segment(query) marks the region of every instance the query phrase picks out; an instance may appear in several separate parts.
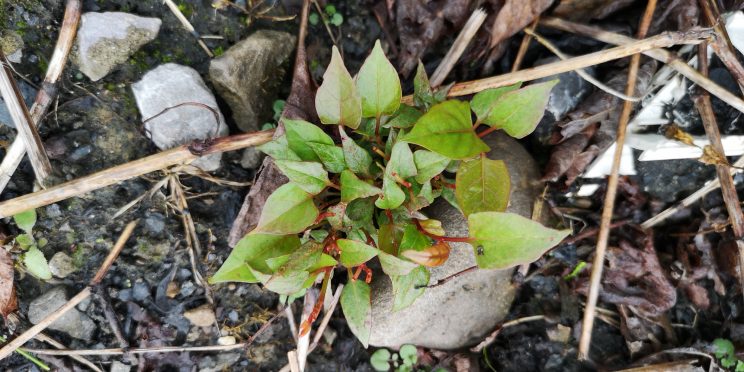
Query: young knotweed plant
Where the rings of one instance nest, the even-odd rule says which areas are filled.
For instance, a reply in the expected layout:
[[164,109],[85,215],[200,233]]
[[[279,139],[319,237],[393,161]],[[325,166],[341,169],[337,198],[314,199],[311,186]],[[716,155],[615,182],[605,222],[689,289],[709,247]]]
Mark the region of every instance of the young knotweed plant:
[[[451,242],[467,242],[472,245],[478,266],[484,269],[503,269],[534,261],[564,238],[569,232],[549,229],[534,221],[505,211],[509,203],[510,179],[505,162],[485,157],[490,147],[480,138],[495,130],[503,130],[513,137],[521,138],[531,133],[541,118],[551,89],[557,81],[534,84],[520,89],[519,85],[486,90],[475,95],[471,101],[445,100],[447,91],[433,91],[421,64],[414,81],[414,106],[401,104],[402,91],[397,72],[385,56],[378,40],[354,79],[347,70],[336,47],[316,95],[316,108],[321,124],[283,118],[285,133],[259,148],[271,157],[290,182],[280,187],[267,199],[256,227],[242,239],[210,281],[214,283],[233,281],[262,284],[270,290],[294,299],[321,280],[320,294],[311,316],[301,327],[301,333],[307,333],[320,311],[334,274],[346,272],[348,279],[339,300],[351,330],[366,347],[372,327],[370,288],[372,272],[367,263],[376,258],[384,274],[390,276],[394,291],[393,312],[407,307],[423,294],[429,281],[429,267],[443,264],[449,256]],[[422,210],[442,196],[465,215],[469,225],[469,237],[447,237],[440,221],[428,219]]]

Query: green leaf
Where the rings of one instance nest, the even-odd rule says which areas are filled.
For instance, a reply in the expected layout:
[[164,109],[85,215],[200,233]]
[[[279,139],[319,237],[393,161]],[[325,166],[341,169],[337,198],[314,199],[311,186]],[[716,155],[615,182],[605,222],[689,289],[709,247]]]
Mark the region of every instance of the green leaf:
[[297,184],[300,188],[309,193],[315,195],[319,194],[324,189],[331,184],[326,171],[320,163],[314,162],[305,162],[285,160],[274,160],[277,167],[293,182]]
[[372,323],[370,295],[370,286],[363,281],[359,280],[350,280],[346,285],[343,290],[340,301],[344,316],[352,333],[358,338],[365,348],[368,347]]
[[399,251],[404,252],[402,251],[410,250],[421,251],[431,246],[432,242],[430,238],[419,230],[414,224],[410,224],[405,227],[402,238],[400,242],[400,247]]
[[374,209],[375,211],[374,201],[370,198],[366,198],[362,199],[356,199],[349,203],[346,212],[346,218],[344,221],[344,225],[357,229],[364,228],[371,233],[374,229],[373,221]]
[[728,339],[718,338],[713,341],[713,346],[714,352],[717,358],[720,359],[731,355],[735,355],[735,348],[732,342]]
[[240,240],[218,271],[208,280],[211,284],[234,281],[239,282],[255,283],[259,281],[252,273],[248,265],[252,266],[257,270],[267,273],[271,271],[265,260],[272,258],[288,254],[300,247],[300,239],[295,235],[289,235],[285,236],[262,234],[248,234]]
[[510,178],[508,170],[504,162],[500,160],[492,160],[482,155],[478,159],[461,163],[457,173],[455,195],[459,206],[466,217],[473,213],[490,211],[501,212],[506,210],[509,202],[510,190]]
[[392,310],[394,312],[401,310],[409,306],[415,302],[415,300],[423,294],[430,279],[430,272],[424,267],[420,265],[406,275],[398,276],[391,276],[394,298]]
[[458,210],[462,211],[460,208],[456,199],[455,190],[452,189],[447,187],[445,187],[441,189],[441,197],[444,199],[451,205]]
[[312,199],[312,195],[303,190],[294,183],[289,183],[281,186],[270,195],[265,204],[262,210],[260,218],[254,232],[281,235],[296,233],[301,232],[313,223],[318,216],[319,212]]
[[449,158],[434,152],[423,150],[416,150],[413,155],[417,171],[415,179],[418,183],[423,184],[439,174],[441,174],[450,162]]
[[344,20],[342,15],[339,13],[335,13],[331,16],[330,23],[337,27],[342,25]]
[[279,257],[266,261],[267,265],[275,270],[275,274],[282,275],[289,272],[296,271],[306,271],[316,263],[320,259],[323,252],[323,244],[310,240],[301,245],[301,247],[290,254],[285,258]]
[[[521,89],[504,93],[494,101],[488,102],[488,97],[477,99],[478,111],[474,109],[480,121],[492,127],[502,129],[511,136],[517,138],[523,138],[531,133],[543,117],[544,111],[549,99],[551,89],[558,83],[558,79],[531,85]],[[473,101],[476,102],[477,94]]]
[[418,357],[417,349],[414,345],[406,344],[407,345],[402,345],[398,352],[401,358],[403,363],[407,366],[412,367],[416,364]]
[[338,124],[350,127],[355,129],[360,125],[362,109],[360,96],[357,91],[351,76],[344,65],[340,54],[337,48],[333,45],[331,61],[327,68],[323,77],[323,82],[317,91],[315,101],[316,110],[322,124]]
[[487,119],[492,110],[492,108],[504,94],[518,89],[521,87],[521,83],[516,83],[516,84],[508,86],[486,89],[476,94],[471,101],[471,108],[480,122],[482,122]]
[[360,265],[371,259],[377,255],[378,249],[363,243],[352,240],[344,239],[340,239],[336,242],[341,250],[339,258],[341,264],[349,268]]
[[468,103],[455,100],[449,100],[434,106],[417,121],[410,133],[405,135],[402,140],[419,145],[452,159],[467,159],[483,152],[489,151],[489,147],[476,135],[471,120],[471,115]]
[[334,145],[332,138],[325,133],[321,128],[313,124],[303,120],[294,120],[283,118],[282,121],[284,125],[289,148],[297,154],[302,160],[311,161],[318,161],[319,157],[308,143],[316,143],[330,145]]
[[[556,245],[569,234],[570,230],[556,230],[548,228],[537,222],[515,214],[496,212],[480,212],[469,215],[468,221],[470,236],[474,240],[472,244],[474,249],[477,265],[482,268],[491,269],[503,269],[535,261],[545,252]],[[477,254],[479,245],[483,248],[482,254]]]
[[394,144],[391,151],[390,159],[386,165],[385,170],[386,175],[392,176],[396,175],[403,179],[406,178],[416,176],[417,171],[413,155],[407,143],[399,141]]
[[390,254],[380,251],[378,254],[379,258],[382,268],[383,272],[390,276],[400,276],[409,274],[412,270],[419,266],[412,262],[402,259]]
[[341,174],[340,178],[341,196],[341,202],[349,202],[355,199],[373,196],[382,193],[381,189],[366,182],[360,179],[352,172],[348,170],[344,170]]
[[327,217],[326,218],[333,229],[340,230],[344,230],[344,219],[346,215],[345,212],[347,207],[347,203],[342,202],[331,206],[327,208],[327,212],[333,214]]
[[339,127],[339,130],[346,164],[350,170],[358,174],[369,174],[369,168],[373,161],[372,157],[365,149],[360,146],[350,137],[346,133],[342,127]]
[[415,108],[404,104],[402,104],[399,109],[397,113],[389,120],[382,127],[391,128],[401,128],[406,129],[411,127],[423,114]]
[[429,79],[423,64],[419,61],[416,74],[414,78],[414,92],[413,99],[416,106],[424,108],[428,108],[443,101],[446,97],[446,91],[436,92],[431,88]]
[[307,146],[311,148],[329,172],[336,173],[341,173],[346,167],[343,150],[339,146],[322,143],[312,142],[307,142]]
[[406,196],[404,192],[392,177],[385,175],[383,179],[382,195],[375,201],[375,206],[381,209],[394,209],[403,204]]
[[398,248],[401,243],[402,237],[405,231],[398,225],[390,223],[380,224],[378,232],[378,248],[383,251],[389,254],[394,254],[398,252]]
[[13,218],[17,226],[25,232],[30,234],[32,229],[37,221],[37,215],[35,209],[30,209],[23,212],[17,214],[13,216]]
[[433,190],[432,186],[430,181],[426,181],[423,185],[419,185],[415,182],[412,186],[415,196],[409,203],[408,206],[413,210],[419,210],[428,206],[432,204],[436,198],[441,195],[441,190]]
[[271,141],[257,147],[257,149],[263,152],[272,158],[276,160],[293,160],[297,161],[301,160],[299,156],[292,150],[290,149],[286,134],[276,138]]
[[333,257],[325,253],[322,253],[317,261],[306,270],[311,273],[323,268],[337,266],[338,262]]
[[370,363],[375,370],[382,372],[387,372],[390,370],[390,366],[389,362],[391,355],[388,350],[383,348],[377,350],[371,355],[370,359]]
[[377,40],[370,54],[365,60],[358,73],[356,79],[357,88],[361,97],[362,111],[363,117],[378,117],[383,114],[388,115],[395,113],[398,109],[402,95],[400,81],[396,70],[386,57],[382,49],[380,41]]
[[15,237],[15,241],[21,248],[25,250],[34,245],[35,241],[34,237],[29,233],[25,234],[20,234]]
[[31,246],[29,250],[24,254],[23,258],[24,264],[29,273],[38,278],[44,280],[48,280],[52,278],[52,275],[50,270],[46,259],[41,251],[35,246]]
[[269,290],[280,294],[289,295],[293,294],[305,288],[306,281],[310,275],[307,271],[291,271],[278,275],[272,275],[267,281],[263,276],[261,281],[265,286]]

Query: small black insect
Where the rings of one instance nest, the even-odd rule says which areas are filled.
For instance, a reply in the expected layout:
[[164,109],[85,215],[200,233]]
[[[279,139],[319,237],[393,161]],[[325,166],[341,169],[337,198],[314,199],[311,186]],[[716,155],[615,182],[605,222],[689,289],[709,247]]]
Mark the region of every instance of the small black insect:
[[199,156],[203,155],[214,143],[214,139],[210,138],[201,140],[199,139],[194,140],[188,147],[189,151],[194,155]]
[[484,247],[482,245],[478,245],[480,246],[477,246],[477,254],[480,255],[484,255]]

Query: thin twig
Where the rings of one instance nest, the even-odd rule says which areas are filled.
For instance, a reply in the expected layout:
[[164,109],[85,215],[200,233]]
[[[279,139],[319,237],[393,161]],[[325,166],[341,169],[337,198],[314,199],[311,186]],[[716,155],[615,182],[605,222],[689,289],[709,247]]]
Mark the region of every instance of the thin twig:
[[[624,100],[636,102],[640,101],[641,97],[630,97],[608,86],[592,76],[583,69],[578,69],[574,71],[581,77],[601,90]],[[535,38],[535,40],[557,56],[560,60],[567,60],[569,57],[562,53],[562,51],[549,41],[537,33],[527,29],[523,32]]]
[[429,285],[420,286],[416,286],[417,289],[424,288],[428,289],[437,287],[443,285],[452,280],[466,274],[477,270],[479,266],[475,265],[459,271],[453,274],[438,280],[438,281],[433,284]]
[[[488,78],[455,84],[447,94],[451,97],[470,95],[491,88],[495,88],[538,79],[595,65],[660,48],[683,44],[698,44],[704,40],[713,37],[713,31],[709,29],[695,29],[685,32],[665,32],[646,39],[638,40],[616,47],[580,56],[565,60]],[[407,103],[412,102],[412,96],[404,96],[402,102]],[[744,100],[741,107],[744,112]]]
[[[310,336],[309,331],[305,334],[299,334],[297,343],[296,356],[298,362],[299,370],[301,372],[305,370],[307,360],[307,356],[309,352]],[[313,310],[315,304],[319,299],[318,290],[311,288],[306,291],[303,303],[303,310],[300,319],[300,324],[305,323],[309,318]]]
[[[619,177],[618,173],[625,141],[626,130],[634,104],[629,101],[624,101],[622,112],[618,123],[616,144],[611,171],[608,181],[601,219],[594,261],[590,278],[590,285],[587,297],[587,305],[585,309],[582,324],[581,334],[579,342],[578,357],[584,360],[588,359],[595,313],[599,292],[607,247],[617,191]],[[632,97],[635,93],[637,75],[640,65],[641,54],[634,54],[631,59],[625,95]],[[641,39],[645,37],[652,19],[656,6],[656,0],[649,0],[638,30],[638,38]]]
[[[705,19],[708,25],[714,29],[716,33],[716,37],[711,42],[712,49],[731,73],[737,82],[742,92],[744,92],[744,68],[739,61],[734,51],[733,46],[719,14],[714,11],[713,6],[709,0],[699,0],[700,7],[702,10],[702,15]],[[707,49],[705,54],[707,58]]]
[[480,28],[488,15],[483,9],[479,8],[473,12],[448,51],[432,75],[430,81],[430,86],[435,87],[440,86],[451,71],[472,39]]
[[[739,263],[740,267],[739,278],[742,291],[744,289],[744,247],[741,240],[744,236],[744,217],[732,176],[730,172],[730,167],[726,164],[716,164],[716,172],[719,180],[724,201],[736,240],[739,253]],[[723,156],[724,152],[718,127],[709,94],[700,88],[693,98],[695,105],[700,113],[701,120],[703,124],[705,132],[714,151]],[[707,47],[706,43],[701,43],[698,48],[698,59],[700,72],[704,76],[708,76],[708,68]]]
[[[66,346],[52,338],[42,332],[36,335],[35,339],[46,343],[58,349],[66,349]],[[82,356],[76,355],[69,355],[70,358],[86,366],[92,370],[96,372],[103,372],[100,368],[90,361]]]
[[51,204],[72,197],[77,196],[111,185],[136,177],[178,164],[186,164],[206,155],[236,150],[248,147],[261,145],[271,140],[274,130],[258,132],[222,137],[204,142],[197,141],[191,144],[183,145],[143,158],[117,166],[59,185],[0,203],[0,217],[7,217],[26,210]]
[[335,293],[333,297],[330,305],[326,311],[324,316],[316,331],[315,335],[311,344],[308,351],[308,354],[312,352],[318,345],[327,326],[340,299],[341,294],[344,287],[344,284],[339,284],[336,289]]
[[109,300],[107,292],[100,287],[95,288],[95,297],[104,313],[105,318],[106,318],[113,333],[118,342],[120,347],[125,348],[129,348],[129,343],[124,336],[122,331],[116,314]]
[[[741,112],[744,112],[744,101],[724,88],[703,76],[696,70],[680,59],[674,54],[668,51],[661,49],[653,49],[642,52],[643,54],[662,62],[666,64],[693,82],[720,99]],[[621,45],[635,42],[638,40],[622,35],[606,31],[596,27],[579,24],[557,18],[547,17],[540,21],[541,25],[564,31],[590,37],[603,42],[612,44]]]
[[[80,0],[68,0],[58,38],[41,88],[36,96],[35,101],[30,110],[30,114],[34,125],[39,126],[44,115],[56,96],[57,90],[56,85],[65,65],[74,40],[81,12],[82,5]],[[0,165],[0,194],[4,189],[27,152],[22,139],[16,138],[8,149]]]
[[20,347],[61,317],[69,310],[73,308],[85,299],[90,296],[93,287],[97,286],[106,274],[108,270],[118,256],[136,226],[136,221],[132,221],[126,226],[112,249],[107,256],[89,285],[59,308],[48,315],[37,324],[27,330],[15,338],[0,349],[0,360],[4,359],[16,349]]
[[[523,61],[525,55],[528,50],[530,42],[532,38],[529,33],[525,32],[519,48],[511,70],[511,72],[515,72],[519,70]],[[540,19],[540,15],[538,14],[530,25],[523,30],[526,31],[528,28],[530,31],[534,31]]]
[[164,0],[164,2],[186,30],[195,37],[199,45],[211,59],[215,56],[212,52],[201,38],[199,34],[188,20],[182,13],[176,4],[171,0]]
[[494,342],[503,329],[529,322],[543,320],[547,320],[546,315],[533,315],[508,321],[496,327],[497,328],[482,340],[479,344],[475,346],[470,349],[471,352],[478,353],[488,346]]
[[4,100],[10,116],[26,149],[37,180],[41,186],[45,186],[46,180],[51,173],[51,165],[33,120],[25,103],[22,95],[13,77],[9,62],[0,50],[0,63],[2,66],[0,69],[0,92]]

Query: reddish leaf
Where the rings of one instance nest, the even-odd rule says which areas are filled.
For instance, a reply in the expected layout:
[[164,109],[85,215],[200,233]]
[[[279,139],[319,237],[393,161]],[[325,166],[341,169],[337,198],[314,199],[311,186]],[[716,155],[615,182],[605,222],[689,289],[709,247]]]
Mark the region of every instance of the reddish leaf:
[[491,29],[491,38],[490,47],[492,48],[506,39],[515,34],[530,24],[533,20],[553,3],[553,0],[507,0],[495,19]]
[[418,264],[429,267],[434,267],[442,265],[448,259],[450,251],[450,246],[445,242],[440,242],[430,247],[423,250],[424,251],[408,250],[404,251],[401,255]]
[[0,313],[4,318],[17,309],[17,301],[14,283],[14,267],[11,255],[4,249],[0,249]]

